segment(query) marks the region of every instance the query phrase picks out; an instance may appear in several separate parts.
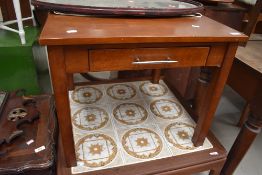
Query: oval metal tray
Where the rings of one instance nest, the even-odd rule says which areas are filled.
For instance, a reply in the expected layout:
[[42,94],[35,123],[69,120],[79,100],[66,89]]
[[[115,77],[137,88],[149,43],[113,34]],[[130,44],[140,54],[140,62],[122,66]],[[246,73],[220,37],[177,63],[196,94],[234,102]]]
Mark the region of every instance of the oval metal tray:
[[55,11],[64,13],[79,14],[85,15],[108,16],[133,16],[156,17],[178,16],[185,15],[192,15],[201,12],[204,8],[201,3],[190,0],[32,0],[32,4],[37,8],[46,10],[51,11]]

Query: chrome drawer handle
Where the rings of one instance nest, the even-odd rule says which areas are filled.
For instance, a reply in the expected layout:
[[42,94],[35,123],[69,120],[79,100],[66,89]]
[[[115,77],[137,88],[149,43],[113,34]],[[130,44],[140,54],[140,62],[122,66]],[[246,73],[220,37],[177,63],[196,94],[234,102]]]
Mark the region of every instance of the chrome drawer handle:
[[166,64],[175,63],[179,62],[175,60],[171,60],[169,57],[165,60],[153,61],[140,61],[139,57],[138,59],[137,57],[136,60],[131,64]]

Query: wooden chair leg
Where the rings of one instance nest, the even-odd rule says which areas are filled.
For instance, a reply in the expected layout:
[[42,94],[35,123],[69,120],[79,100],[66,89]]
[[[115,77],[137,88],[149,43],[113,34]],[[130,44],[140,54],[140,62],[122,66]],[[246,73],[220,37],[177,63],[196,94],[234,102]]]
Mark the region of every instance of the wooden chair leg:
[[152,83],[157,84],[158,84],[160,79],[161,73],[161,69],[154,69],[152,73]]
[[258,133],[260,132],[261,128],[250,125],[249,121],[248,123],[247,121],[244,126],[243,126],[232,147],[229,152],[228,157],[221,174],[224,175],[232,175],[245,155],[248,150],[253,142]]
[[222,175],[232,175],[247,152],[253,142],[258,134],[261,132],[262,126],[262,107],[261,109],[262,103],[262,91],[258,88],[259,89],[256,94],[255,92],[254,98],[250,102],[250,114],[248,115],[248,119],[243,126],[234,143],[228,155],[227,160],[222,170]]
[[248,103],[247,102],[243,110],[239,121],[237,125],[238,127],[242,127],[247,120],[248,116],[250,112],[250,104]]

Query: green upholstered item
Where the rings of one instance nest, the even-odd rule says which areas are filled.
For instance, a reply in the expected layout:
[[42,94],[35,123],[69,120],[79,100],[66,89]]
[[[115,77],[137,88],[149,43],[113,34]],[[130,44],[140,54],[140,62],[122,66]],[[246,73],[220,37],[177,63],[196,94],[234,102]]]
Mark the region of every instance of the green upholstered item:
[[26,37],[26,44],[21,46],[19,35],[10,31],[0,30],[0,90],[11,91],[22,88],[26,90],[28,94],[40,94],[40,89],[37,80],[37,74],[33,56],[32,47],[36,40],[40,29],[33,27],[25,27]]

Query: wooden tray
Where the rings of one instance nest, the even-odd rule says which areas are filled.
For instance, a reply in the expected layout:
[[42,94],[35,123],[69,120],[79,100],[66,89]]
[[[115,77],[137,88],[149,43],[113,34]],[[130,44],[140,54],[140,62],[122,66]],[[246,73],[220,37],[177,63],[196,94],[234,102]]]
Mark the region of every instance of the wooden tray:
[[[0,174],[15,175],[23,174],[24,175],[51,175],[55,174],[55,169],[56,149],[56,141],[57,137],[58,127],[55,114],[55,110],[53,97],[48,95],[42,95],[33,97],[36,102],[37,109],[40,111],[40,119],[35,121],[31,124],[25,124],[18,129],[24,130],[24,134],[17,138],[7,145],[7,144],[0,146],[0,152],[6,151],[8,152],[0,157]],[[4,117],[8,112],[11,105],[7,104],[3,111],[3,115],[0,119],[0,126],[3,131],[7,131],[6,124],[5,126],[6,121]]]

